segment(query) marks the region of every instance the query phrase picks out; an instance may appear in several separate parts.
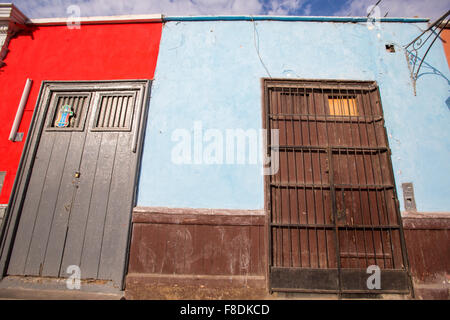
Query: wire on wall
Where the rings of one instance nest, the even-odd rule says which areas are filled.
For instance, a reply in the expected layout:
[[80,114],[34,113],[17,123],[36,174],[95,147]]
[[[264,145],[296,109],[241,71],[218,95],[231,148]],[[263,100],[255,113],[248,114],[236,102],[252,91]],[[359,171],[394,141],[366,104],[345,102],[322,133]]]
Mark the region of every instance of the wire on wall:
[[270,79],[272,77],[268,69],[263,61],[259,51],[259,35],[257,30],[255,20],[254,22],[253,16],[251,16],[251,20],[253,24],[254,30],[254,46],[260,61],[262,65],[266,71]]

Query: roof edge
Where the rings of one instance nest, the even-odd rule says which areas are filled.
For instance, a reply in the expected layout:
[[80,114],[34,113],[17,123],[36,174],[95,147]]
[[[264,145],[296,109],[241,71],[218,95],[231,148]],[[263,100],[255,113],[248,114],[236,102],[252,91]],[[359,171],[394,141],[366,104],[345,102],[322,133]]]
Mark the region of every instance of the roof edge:
[[[103,24],[126,23],[155,22],[186,21],[184,22],[207,21],[283,21],[326,22],[350,23],[367,22],[373,21],[373,18],[363,17],[350,17],[328,16],[277,16],[259,15],[255,16],[249,15],[232,15],[180,16],[165,16],[161,14],[145,14],[143,15],[128,15],[106,16],[80,17],[78,21],[82,24]],[[74,17],[65,17],[63,18],[47,18],[29,19],[27,23],[35,25],[64,25],[69,22],[73,21]],[[397,22],[398,23],[427,23],[431,20],[427,18],[388,17],[376,19],[376,21],[387,23]]]
[[[162,22],[163,14],[146,14],[142,15],[128,15],[106,16],[80,17],[75,20],[83,24],[106,24],[129,23],[159,22]],[[37,25],[66,25],[66,24],[74,21],[74,17],[65,17],[63,18],[48,18],[30,19],[28,24]]]
[[[369,22],[374,20],[373,18],[363,17],[350,17],[328,16],[264,16],[238,15],[234,16],[230,15],[222,16],[215,16],[163,16],[163,22],[176,21],[294,21],[317,22],[344,22],[342,23],[350,22],[354,23],[361,22]],[[376,19],[376,21],[383,22],[419,23],[425,23],[431,20],[428,18],[417,18],[395,17],[390,17],[388,18],[382,18]]]
[[10,3],[0,3],[0,21],[5,22],[11,22],[21,24],[25,24],[29,20],[14,4]]

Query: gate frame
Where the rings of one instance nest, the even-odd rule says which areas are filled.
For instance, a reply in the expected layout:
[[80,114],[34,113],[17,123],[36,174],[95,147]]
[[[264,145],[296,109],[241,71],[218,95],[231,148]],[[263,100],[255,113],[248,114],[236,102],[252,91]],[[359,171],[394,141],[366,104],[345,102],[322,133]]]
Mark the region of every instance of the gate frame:
[[142,152],[149,106],[152,80],[148,79],[126,79],[122,80],[100,80],[58,81],[46,80],[42,81],[19,164],[3,221],[0,230],[0,282],[6,275],[20,219],[22,208],[26,195],[36,155],[42,134],[46,123],[48,110],[50,106],[50,99],[53,91],[62,91],[73,92],[83,90],[99,91],[108,90],[125,90],[143,87],[142,94],[139,118],[137,119],[138,127],[133,140],[134,145],[132,151],[137,154],[136,172],[133,178],[133,182],[134,188],[132,201],[129,212],[129,225],[128,229],[124,273],[119,284],[120,290],[124,290],[125,282],[125,278],[128,271],[129,254],[129,250],[131,242],[132,221],[132,211],[136,203],[137,189],[140,168],[142,157]]
[[[268,147],[270,143],[270,132],[268,129],[269,121],[269,99],[268,92],[269,84],[272,83],[283,85],[283,87],[287,87],[291,84],[296,87],[300,83],[304,84],[304,88],[316,89],[320,83],[325,90],[327,85],[331,88],[335,88],[337,85],[352,86],[363,89],[376,89],[380,104],[381,113],[384,121],[384,112],[379,85],[375,80],[322,79],[283,78],[274,78],[260,77],[261,92],[262,90],[261,99],[262,128],[266,130],[266,136],[267,145],[263,147],[264,155],[270,157],[270,151]],[[396,198],[395,203],[396,215],[399,222],[400,243],[404,265],[404,270],[406,274],[409,293],[414,299],[414,292],[410,267],[404,233],[400,207],[398,197],[397,188],[392,163],[392,155],[387,134],[387,130],[385,124],[383,126],[386,135],[385,137],[388,156],[389,173],[393,182],[393,192]],[[271,224],[270,175],[264,175],[264,209],[266,216],[267,251],[266,282],[268,291],[271,295],[274,291],[271,286],[272,248]],[[337,268],[339,283],[337,293],[340,297],[345,294],[353,294],[342,292],[341,287],[341,267]],[[382,290],[375,290],[369,294],[378,294],[389,293]],[[301,292],[315,293],[315,290],[305,290]],[[285,290],[285,292],[299,292],[294,290]],[[360,295],[365,293],[356,293]]]

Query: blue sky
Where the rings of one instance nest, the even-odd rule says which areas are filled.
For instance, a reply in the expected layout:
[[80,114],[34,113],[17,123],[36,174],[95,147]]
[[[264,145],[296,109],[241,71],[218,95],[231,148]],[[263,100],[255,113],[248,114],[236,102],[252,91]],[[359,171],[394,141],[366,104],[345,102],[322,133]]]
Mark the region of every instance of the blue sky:
[[[142,14],[161,13],[167,15],[237,15],[241,14],[252,15],[298,15],[331,16],[366,16],[368,7],[375,4],[378,0],[12,0],[12,2],[30,18],[63,17],[68,16],[67,9],[70,5],[78,5],[81,10],[81,16],[115,15],[126,14]],[[382,0],[379,6],[381,16],[396,17],[412,17],[416,16],[436,19],[450,8],[450,0]],[[11,0],[0,0],[0,2],[11,2]]]

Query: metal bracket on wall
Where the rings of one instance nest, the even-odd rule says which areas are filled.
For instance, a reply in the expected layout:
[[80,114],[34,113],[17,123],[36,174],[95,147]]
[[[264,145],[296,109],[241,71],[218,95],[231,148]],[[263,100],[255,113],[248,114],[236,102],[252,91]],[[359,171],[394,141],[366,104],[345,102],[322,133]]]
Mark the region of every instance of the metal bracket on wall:
[[[412,41],[404,47],[407,59],[411,74],[411,78],[413,82],[414,92],[416,96],[416,83],[418,79],[420,70],[425,59],[427,55],[437,38],[439,38],[440,34],[449,24],[449,20],[445,20],[450,14],[450,10],[449,10]],[[428,41],[433,35],[434,38],[429,45],[422,58],[419,58],[419,51]]]
[[2,171],[0,173],[0,193],[1,193],[3,185],[4,179],[6,175],[6,172]]
[[404,203],[405,211],[410,212],[417,212],[415,200],[414,193],[413,183],[403,183],[402,186],[403,191]]
[[16,142],[21,142],[23,140],[24,134],[23,132],[18,132],[18,134],[17,132],[13,141]]

